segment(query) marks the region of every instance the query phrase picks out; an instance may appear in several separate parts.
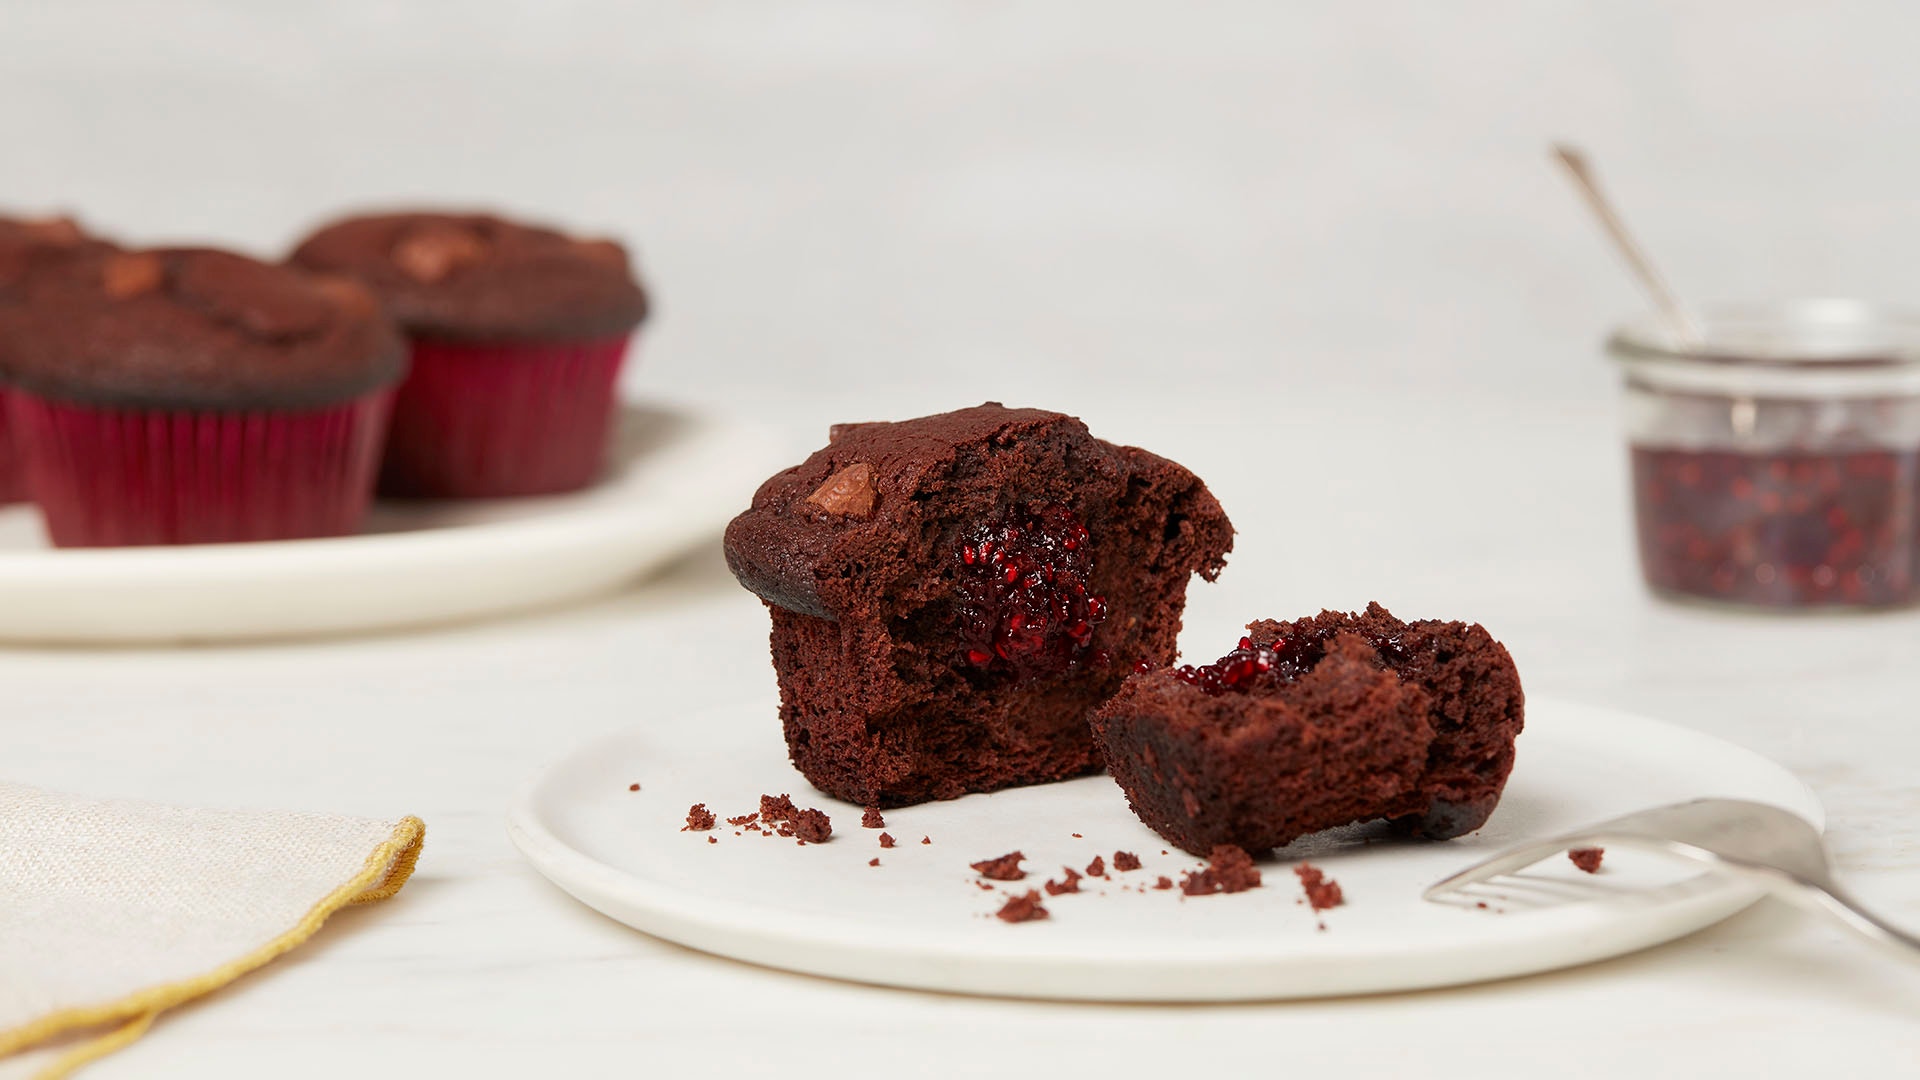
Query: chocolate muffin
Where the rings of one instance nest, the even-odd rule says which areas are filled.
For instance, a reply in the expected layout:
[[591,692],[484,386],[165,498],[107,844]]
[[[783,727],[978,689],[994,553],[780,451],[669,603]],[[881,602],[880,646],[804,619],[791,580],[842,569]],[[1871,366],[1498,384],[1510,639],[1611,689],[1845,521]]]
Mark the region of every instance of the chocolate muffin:
[[164,249],[85,255],[33,274],[0,309],[0,378],[9,388],[8,413],[54,542],[64,546],[215,542],[333,535],[354,531],[366,507],[392,385],[405,370],[400,338],[363,286],[210,249]]
[[483,214],[412,212],[353,217],[322,228],[299,245],[290,260],[306,268],[354,276],[369,286],[412,342],[412,374],[399,393],[382,479],[383,491],[409,496],[476,497],[555,493],[585,487],[603,470],[615,399],[615,385],[633,332],[648,314],[648,297],[635,278],[625,248],[610,240],[572,238],[560,232]]
[[762,597],[772,616],[772,652],[781,690],[781,716],[792,761],[815,787],[857,805],[889,807],[1071,777],[1100,769],[1086,722],[1091,710],[1115,691],[1136,663],[1170,663],[1191,574],[1213,580],[1231,546],[1232,526],[1206,486],[1185,468],[1147,452],[1095,439],[1079,420],[1059,413],[992,404],[903,422],[838,426],[828,446],[765,483],[725,535],[726,559],[741,583]]
[[[65,217],[30,219],[0,215],[0,306],[16,300],[29,277],[43,268],[79,254],[107,249],[110,245],[87,234],[73,219]],[[0,384],[0,506],[27,498],[25,471],[15,447],[7,419],[6,390]]]
[[1137,672],[1094,716],[1091,725],[1104,758],[1137,815],[1165,839],[1197,855],[1225,843],[1253,850],[1273,848],[1330,827],[1385,818],[1413,835],[1444,840],[1479,828],[1495,809],[1514,761],[1514,742],[1523,727],[1524,696],[1510,655],[1482,627],[1458,622],[1403,622],[1375,603],[1360,615],[1330,612],[1294,622],[1254,622],[1239,647],[1212,665]]

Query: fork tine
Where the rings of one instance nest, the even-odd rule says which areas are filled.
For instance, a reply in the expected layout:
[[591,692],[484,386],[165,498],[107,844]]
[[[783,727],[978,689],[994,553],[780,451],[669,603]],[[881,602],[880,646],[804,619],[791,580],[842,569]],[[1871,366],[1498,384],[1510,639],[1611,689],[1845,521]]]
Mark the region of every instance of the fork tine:
[[1421,899],[1430,901],[1445,894],[1530,866],[1571,847],[1578,846],[1586,839],[1582,834],[1569,834],[1497,854],[1481,862],[1468,867],[1433,884],[1423,891]]

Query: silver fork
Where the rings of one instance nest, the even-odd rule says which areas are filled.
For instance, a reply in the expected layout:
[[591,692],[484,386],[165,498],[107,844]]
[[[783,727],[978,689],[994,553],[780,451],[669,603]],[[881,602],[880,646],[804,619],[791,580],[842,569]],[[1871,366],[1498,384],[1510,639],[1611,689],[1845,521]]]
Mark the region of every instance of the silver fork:
[[1881,944],[1920,958],[1920,938],[1896,927],[1863,907],[1835,881],[1826,847],[1818,831],[1797,815],[1773,806],[1749,801],[1716,798],[1695,800],[1641,811],[1548,839],[1517,846],[1433,884],[1422,895],[1429,902],[1502,875],[1518,871],[1561,852],[1582,847],[1627,847],[1688,857],[1761,886],[1775,896],[1832,914],[1863,935]]

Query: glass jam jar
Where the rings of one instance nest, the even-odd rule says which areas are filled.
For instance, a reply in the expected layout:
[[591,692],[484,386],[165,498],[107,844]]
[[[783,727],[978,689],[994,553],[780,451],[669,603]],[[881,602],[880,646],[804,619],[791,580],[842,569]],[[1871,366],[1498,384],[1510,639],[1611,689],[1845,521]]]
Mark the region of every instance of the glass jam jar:
[[1701,311],[1701,345],[1685,348],[1653,320],[1621,327],[1606,344],[1624,375],[1638,547],[1645,580],[1661,596],[1771,609],[1888,608],[1920,602],[1920,317],[1854,301],[1819,300]]

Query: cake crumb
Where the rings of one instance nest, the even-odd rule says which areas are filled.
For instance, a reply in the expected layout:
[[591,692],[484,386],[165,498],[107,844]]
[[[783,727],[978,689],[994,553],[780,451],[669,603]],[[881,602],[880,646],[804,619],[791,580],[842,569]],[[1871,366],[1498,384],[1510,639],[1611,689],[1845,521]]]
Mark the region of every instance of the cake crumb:
[[806,843],[824,843],[830,838],[832,830],[830,819],[825,813],[817,809],[808,809],[800,812],[794,824],[799,839]]
[[770,822],[788,820],[798,813],[798,809],[786,793],[776,797],[763,794],[760,798],[759,817]]
[[1082,834],[1078,833],[1071,833],[1070,835],[1072,838],[1079,839],[1083,838]]
[[680,831],[704,831],[711,830],[716,825],[716,817],[702,802],[691,805],[686,817],[686,826]]
[[889,849],[895,847],[896,841],[889,833],[882,832],[878,839],[879,846],[884,849]]
[[1064,875],[1063,879],[1059,882],[1049,879],[1044,884],[1044,889],[1048,895],[1058,895],[1078,892],[1081,875],[1070,867],[1063,867]]
[[985,881],[980,881],[976,880],[974,883],[977,887],[983,891],[994,891],[994,886]]
[[1115,870],[1122,872],[1137,870],[1141,868],[1142,864],[1139,858],[1134,853],[1122,851],[1115,851],[1112,863]]
[[996,913],[996,917],[1005,922],[1014,923],[1045,919],[1049,918],[1049,913],[1043,905],[1038,891],[1028,890],[1024,895],[1012,897]]
[[1204,869],[1186,873],[1181,883],[1182,893],[1191,896],[1239,892],[1261,886],[1261,872],[1254,867],[1251,857],[1242,849],[1233,845],[1215,845],[1209,855],[1209,865]]
[[1570,850],[1568,855],[1573,864],[1581,870],[1589,874],[1596,874],[1600,869],[1604,855],[1604,849],[1595,847]]
[[877,856],[869,860],[868,866],[872,867],[876,867],[880,866],[880,860]]
[[1015,851],[996,858],[974,862],[969,865],[983,877],[991,880],[1008,881],[1022,880],[1027,873],[1018,865],[1025,857],[1021,851]]
[[1085,872],[1088,877],[1106,878],[1106,873],[1104,857],[1096,855],[1087,867]]
[[1476,904],[1476,908],[1482,910],[1487,909],[1489,905],[1484,901],[1478,901]]
[[869,829],[879,829],[884,828],[885,824],[882,814],[877,807],[870,807],[865,810],[862,819],[862,827]]
[[728,824],[736,826],[745,826],[752,825],[756,822],[758,817],[757,813],[751,813],[736,817],[730,817],[726,819]]
[[1169,890],[1173,888],[1174,884],[1169,877],[1162,875],[1157,878],[1153,886],[1155,890]]
[[707,836],[707,842],[711,844],[717,844],[717,838],[712,836]]
[[929,836],[923,836],[921,843],[924,845],[931,845],[932,842]]
[[631,792],[637,792],[641,790],[641,786],[638,782],[634,782],[629,785],[628,790]]
[[1344,900],[1341,888],[1337,882],[1325,876],[1323,872],[1309,863],[1301,863],[1295,869],[1308,903],[1314,911],[1319,912],[1342,904]]

